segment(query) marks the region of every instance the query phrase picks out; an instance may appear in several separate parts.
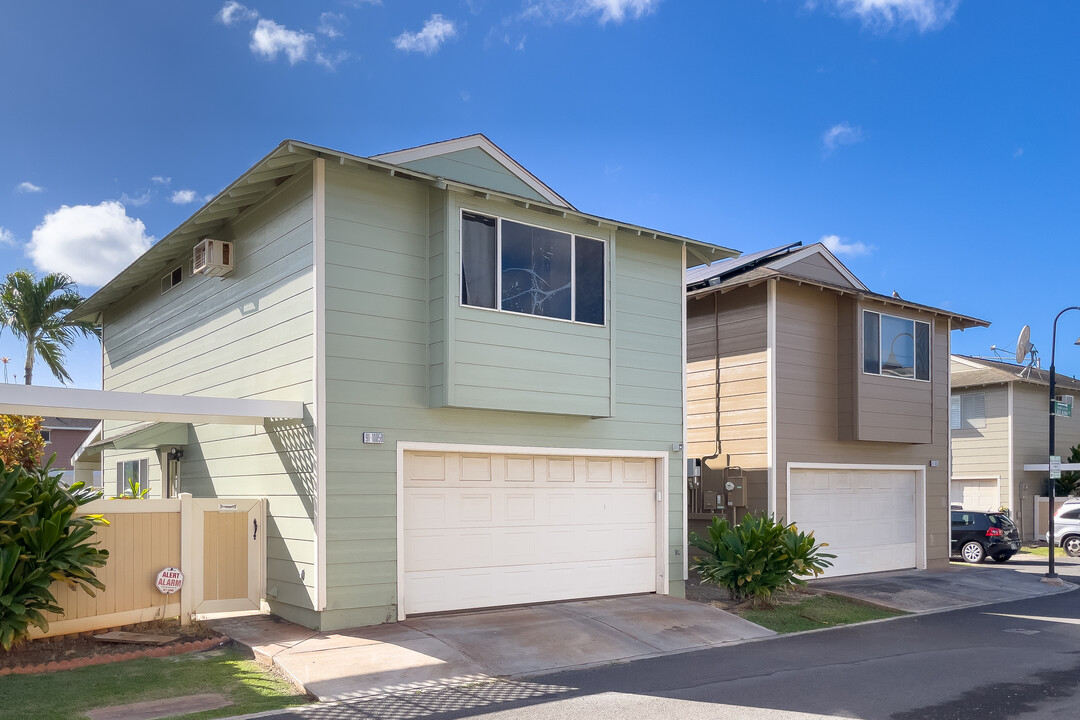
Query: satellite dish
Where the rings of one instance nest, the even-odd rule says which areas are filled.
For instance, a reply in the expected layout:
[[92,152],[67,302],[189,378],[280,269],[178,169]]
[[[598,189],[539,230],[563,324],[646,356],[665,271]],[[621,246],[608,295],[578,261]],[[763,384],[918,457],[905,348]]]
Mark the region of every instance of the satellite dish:
[[1030,325],[1025,325],[1021,330],[1016,345],[1015,359],[1017,364],[1022,364],[1026,359],[1032,347],[1030,340]]

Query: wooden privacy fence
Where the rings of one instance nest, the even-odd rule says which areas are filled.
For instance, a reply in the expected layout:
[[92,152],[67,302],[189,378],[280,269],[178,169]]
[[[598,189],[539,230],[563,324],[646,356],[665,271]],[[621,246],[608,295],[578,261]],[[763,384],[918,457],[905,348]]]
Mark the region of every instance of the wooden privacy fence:
[[[65,614],[46,614],[51,627],[46,634],[34,628],[32,636],[41,637],[90,631],[177,616],[183,621],[209,613],[259,610],[265,582],[265,499],[192,498],[191,494],[181,494],[178,499],[99,500],[81,507],[79,514],[103,514],[111,525],[96,528],[95,541],[111,553],[107,564],[95,572],[106,588],[92,597],[80,589],[72,590],[58,581],[51,588]],[[166,567],[180,567],[185,579],[181,590],[173,594],[161,594],[155,584],[158,573]]]

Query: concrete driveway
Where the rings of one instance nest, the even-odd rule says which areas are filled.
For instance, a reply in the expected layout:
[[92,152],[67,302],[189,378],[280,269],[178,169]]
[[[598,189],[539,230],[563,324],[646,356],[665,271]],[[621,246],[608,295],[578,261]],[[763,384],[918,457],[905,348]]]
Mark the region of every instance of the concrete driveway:
[[398,623],[321,634],[265,614],[212,621],[212,626],[252,649],[258,659],[281,670],[298,686],[324,702],[477,682],[498,677],[516,677],[702,649],[776,634],[709,605],[659,595],[642,595],[423,617]]
[[[934,612],[1049,595],[1076,590],[1077,586],[1067,581],[1062,587],[1042,582],[1046,567],[1046,558],[1037,560],[1030,556],[1019,555],[1004,564],[990,563],[979,565],[953,563],[945,570],[909,570],[816,580],[809,583],[812,587],[899,610],[915,613]],[[1080,566],[1070,558],[1068,563],[1058,562],[1057,573],[1067,578],[1080,570]]]

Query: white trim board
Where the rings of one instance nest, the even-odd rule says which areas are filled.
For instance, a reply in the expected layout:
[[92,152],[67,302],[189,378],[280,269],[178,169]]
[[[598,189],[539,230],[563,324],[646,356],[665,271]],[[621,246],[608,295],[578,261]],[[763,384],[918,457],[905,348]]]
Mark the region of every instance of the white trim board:
[[405,605],[405,553],[404,456],[406,452],[436,452],[511,455],[537,455],[583,457],[648,458],[657,460],[657,491],[659,495],[657,505],[657,578],[656,593],[662,595],[669,594],[669,579],[668,538],[670,523],[668,519],[670,483],[669,453],[665,451],[635,451],[631,450],[483,445],[398,441],[396,448],[396,521],[397,535],[396,546],[397,568],[397,621],[406,620]]
[[157,422],[216,423],[221,424],[261,425],[268,419],[301,419],[305,415],[303,402],[255,399],[191,396],[0,384],[0,413],[22,415],[45,415],[79,417],[91,417],[104,420],[127,420]]
[[327,606],[327,437],[326,327],[326,192],[325,159],[317,158],[313,161],[312,184],[312,202],[314,329],[313,372],[316,457],[315,474],[316,507],[315,512],[315,554],[314,603],[317,610],[325,610]]

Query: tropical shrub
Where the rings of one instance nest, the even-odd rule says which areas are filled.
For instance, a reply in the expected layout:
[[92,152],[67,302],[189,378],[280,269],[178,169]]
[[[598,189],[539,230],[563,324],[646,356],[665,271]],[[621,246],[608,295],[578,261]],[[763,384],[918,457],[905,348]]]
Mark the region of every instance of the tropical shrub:
[[692,566],[703,582],[725,588],[737,599],[751,599],[768,604],[775,593],[807,585],[803,578],[820,576],[836,556],[822,551],[827,544],[817,542],[812,533],[803,533],[793,524],[785,524],[765,514],[749,514],[738,524],[733,525],[725,518],[714,517],[705,537],[690,532],[689,543],[706,554],[694,558]]
[[20,465],[28,470],[37,466],[45,445],[45,441],[41,434],[41,417],[10,415],[0,415],[0,462],[7,466]]
[[96,577],[94,569],[106,565],[109,551],[98,549],[92,539],[95,526],[108,524],[102,515],[75,516],[78,508],[101,496],[100,490],[85,487],[81,481],[64,488],[60,474],[50,474],[48,466],[29,470],[19,465],[0,464],[0,646],[6,649],[28,637],[32,625],[47,632],[49,625],[43,613],[64,613],[50,589],[53,581],[59,581],[74,589],[80,587],[92,597],[95,589],[104,589],[104,584]]

